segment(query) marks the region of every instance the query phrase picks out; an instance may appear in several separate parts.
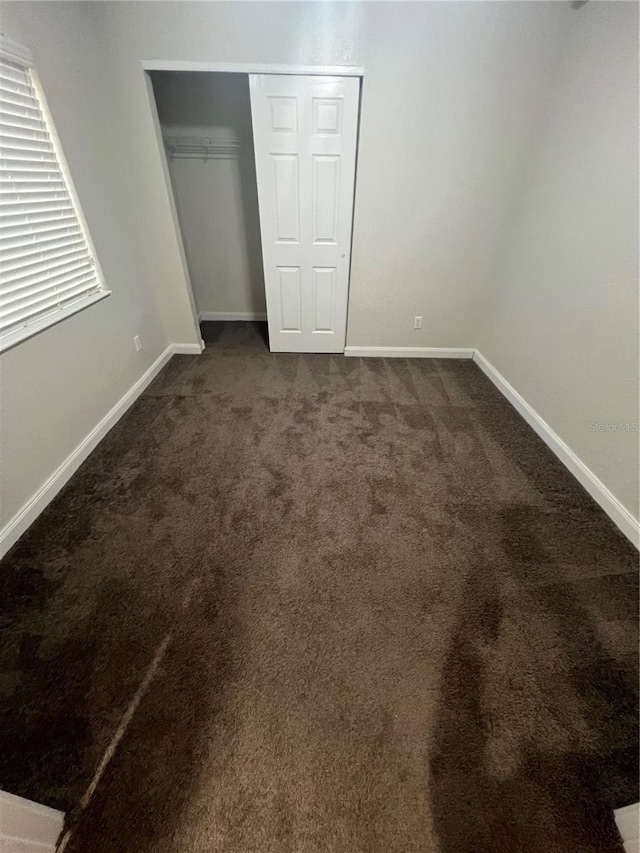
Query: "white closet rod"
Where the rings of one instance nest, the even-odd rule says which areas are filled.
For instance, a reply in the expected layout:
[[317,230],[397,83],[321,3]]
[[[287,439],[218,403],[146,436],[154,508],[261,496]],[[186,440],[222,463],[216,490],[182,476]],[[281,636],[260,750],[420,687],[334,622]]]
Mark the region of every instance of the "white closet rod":
[[235,159],[239,156],[243,143],[241,139],[237,137],[217,138],[188,136],[190,137],[180,137],[168,136],[163,139],[169,159],[201,159],[205,161],[211,159]]

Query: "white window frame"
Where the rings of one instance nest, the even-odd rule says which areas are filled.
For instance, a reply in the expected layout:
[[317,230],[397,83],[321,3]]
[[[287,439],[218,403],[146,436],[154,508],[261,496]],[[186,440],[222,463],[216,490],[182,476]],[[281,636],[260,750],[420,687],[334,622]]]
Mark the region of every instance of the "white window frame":
[[49,135],[73,209],[94,265],[96,279],[99,285],[99,290],[73,303],[58,308],[45,316],[26,321],[24,325],[0,336],[0,353],[7,350],[106,298],[112,293],[106,286],[102,270],[70,172],[56,128],[37,72],[28,49],[0,33],[0,57],[24,68],[28,71],[41,109],[47,131]]

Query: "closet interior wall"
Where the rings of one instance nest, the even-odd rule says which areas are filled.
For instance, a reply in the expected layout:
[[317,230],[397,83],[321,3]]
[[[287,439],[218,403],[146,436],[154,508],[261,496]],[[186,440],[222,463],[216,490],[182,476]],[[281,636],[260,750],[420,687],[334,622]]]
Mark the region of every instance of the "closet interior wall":
[[152,72],[152,80],[196,306],[201,320],[220,319],[264,318],[266,310],[248,74],[173,72]]

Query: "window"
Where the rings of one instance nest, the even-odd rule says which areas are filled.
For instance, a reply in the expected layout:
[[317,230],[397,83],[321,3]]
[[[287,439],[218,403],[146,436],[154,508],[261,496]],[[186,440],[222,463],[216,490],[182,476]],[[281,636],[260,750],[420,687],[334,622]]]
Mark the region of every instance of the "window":
[[105,289],[90,239],[39,82],[26,50],[8,39],[0,36],[0,352],[22,340],[101,299],[110,292]]

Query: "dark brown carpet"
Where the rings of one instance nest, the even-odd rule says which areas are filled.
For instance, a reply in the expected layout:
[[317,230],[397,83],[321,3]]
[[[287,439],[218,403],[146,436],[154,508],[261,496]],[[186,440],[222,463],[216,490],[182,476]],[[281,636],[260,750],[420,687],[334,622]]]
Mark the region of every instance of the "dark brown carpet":
[[[3,603],[0,696],[0,788],[69,810],[72,853],[418,853],[575,853],[618,850],[610,809],[637,800],[638,555],[471,361],[383,360],[269,354],[256,326],[242,324],[205,329],[212,344],[202,357],[176,356],[6,559],[0,573]],[[150,684],[86,808],[79,805],[145,674]]]

